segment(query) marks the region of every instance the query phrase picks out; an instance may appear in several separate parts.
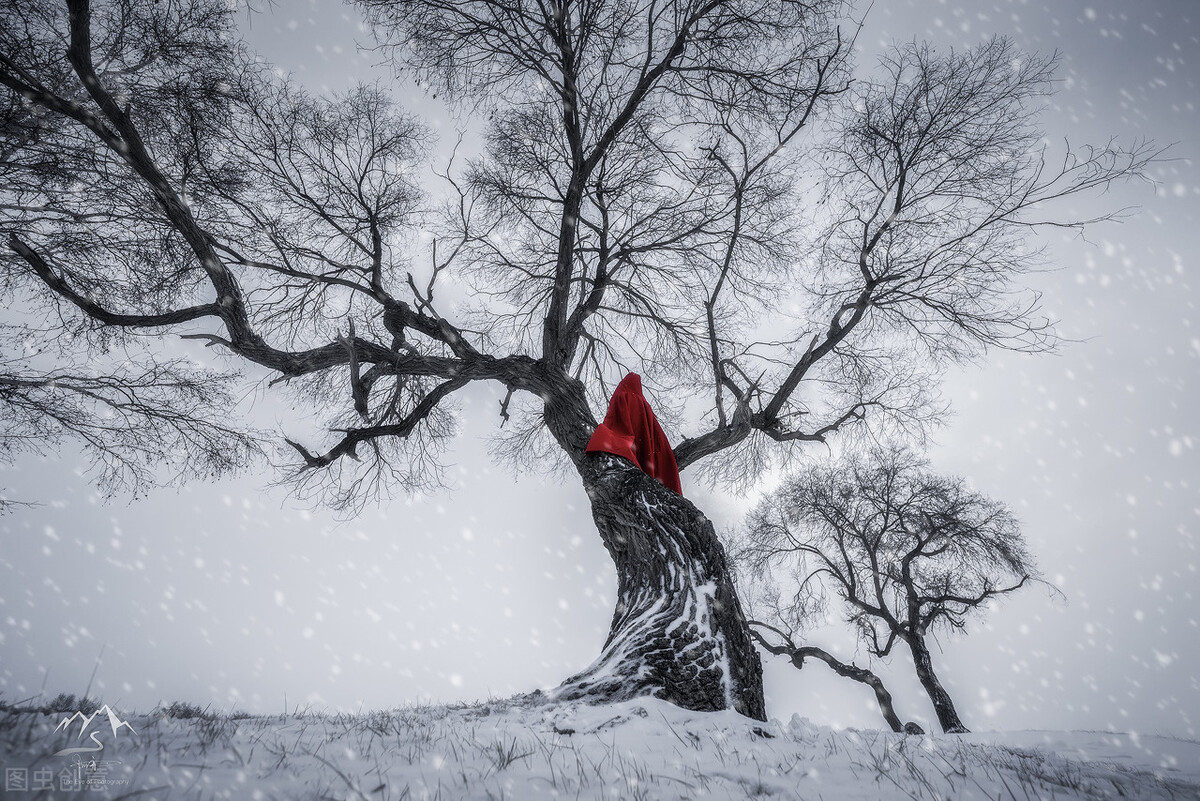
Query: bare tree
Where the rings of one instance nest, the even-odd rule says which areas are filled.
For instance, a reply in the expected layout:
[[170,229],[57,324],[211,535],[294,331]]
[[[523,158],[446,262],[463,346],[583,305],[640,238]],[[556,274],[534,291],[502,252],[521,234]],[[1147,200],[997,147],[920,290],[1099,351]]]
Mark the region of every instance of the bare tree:
[[[927,639],[940,631],[965,631],[969,620],[982,614],[993,601],[1039,579],[1018,522],[1006,506],[968,488],[963,478],[939,476],[927,470],[929,464],[904,448],[874,449],[867,457],[848,457],[832,465],[813,465],[790,478],[754,511],[747,522],[745,556],[751,570],[762,573],[781,563],[795,569],[796,584],[788,589],[776,617],[789,630],[822,607],[827,592],[845,609],[846,616],[873,657],[886,658],[899,641],[909,647],[918,677],[929,697],[945,732],[966,732],[951,698],[934,671]],[[786,645],[792,639],[775,626],[758,624],[761,629],[781,635]]]
[[[330,409],[332,439],[316,451],[293,442],[303,461],[300,480],[342,506],[436,480],[440,444],[453,433],[454,393],[475,381],[496,382],[508,392],[500,410],[511,451],[560,454],[590,492],[596,524],[617,565],[620,601],[599,661],[559,690],[565,696],[616,698],[651,692],[697,709],[728,708],[763,717],[760,667],[712,525],[694,506],[619,458],[584,453],[596,416],[617,378],[636,370],[676,441],[676,461],[711,478],[748,482],[778,453],[867,421],[919,429],[931,418],[936,360],[974,356],[986,345],[1041,348],[1048,340],[1033,303],[1013,304],[1021,273],[1037,264],[1025,238],[1042,221],[1040,204],[1139,174],[1154,153],[1142,146],[1085,151],[1052,170],[1042,160],[1034,101],[1049,87],[1050,63],[1032,58],[1009,70],[1015,52],[1002,41],[944,59],[910,47],[883,65],[881,82],[852,87],[841,2],[678,0],[662,3],[361,0],[380,42],[402,67],[482,121],[487,144],[465,166],[445,171],[446,196],[426,199],[418,187],[427,132],[376,86],[318,99],[277,78],[238,44],[227,3],[212,0],[170,3],[3,0],[0,71],[5,107],[2,220],[10,252],[3,261],[11,281],[39,289],[39,301],[88,342],[131,333],[180,331],[267,370],[291,390]],[[442,280],[451,275],[471,285],[475,301],[465,310],[446,308]],[[897,339],[915,333],[917,351]]]

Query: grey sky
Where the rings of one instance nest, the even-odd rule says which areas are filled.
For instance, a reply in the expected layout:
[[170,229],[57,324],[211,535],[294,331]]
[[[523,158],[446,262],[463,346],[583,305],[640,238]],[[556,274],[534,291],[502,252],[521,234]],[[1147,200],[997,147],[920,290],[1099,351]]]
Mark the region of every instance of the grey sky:
[[[973,635],[943,642],[938,662],[970,728],[1120,729],[1196,736],[1200,718],[1197,525],[1200,521],[1200,332],[1195,325],[1200,124],[1200,8],[1191,2],[947,3],[877,3],[862,34],[864,68],[883,41],[927,38],[940,47],[966,47],[993,33],[1010,34],[1023,49],[1061,52],[1060,89],[1043,120],[1049,137],[1079,142],[1141,137],[1177,144],[1152,185],[1128,185],[1078,207],[1080,212],[1139,205],[1124,223],[1095,228],[1086,240],[1049,236],[1048,262],[1057,269],[1034,278],[1068,342],[1057,355],[992,354],[983,364],[949,375],[944,389],[957,414],[936,436],[934,467],[968,476],[977,488],[1015,507],[1046,576],[1066,593],[1066,604],[1035,588],[997,608]],[[480,440],[496,425],[498,392],[480,387],[468,393],[463,435],[449,456],[456,488],[444,494],[383,504],[344,524],[268,488],[268,473],[101,503],[74,452],[52,461],[26,458],[0,477],[10,496],[45,502],[0,519],[0,693],[11,702],[45,690],[81,693],[103,648],[93,692],[113,704],[145,709],[164,699],[267,712],[309,702],[316,708],[378,708],[421,698],[466,700],[553,685],[598,655],[610,617],[615,581],[579,486],[532,473],[517,479],[490,461]],[[323,1],[282,3],[253,19],[247,34],[256,48],[315,92],[387,74],[354,49],[360,34],[355,10]],[[799,673],[781,662],[768,662],[768,712],[778,718],[798,712],[820,722],[877,727],[881,721],[870,694],[814,665]],[[902,718],[928,721],[932,713],[902,656],[885,672]],[[721,527],[734,524],[745,507],[744,500],[707,493],[684,476],[685,490]],[[303,411],[251,393],[244,404],[260,419],[303,431]],[[457,124],[413,88],[398,94],[411,109],[429,114],[446,142]],[[853,646],[836,627],[815,636],[850,657]]]

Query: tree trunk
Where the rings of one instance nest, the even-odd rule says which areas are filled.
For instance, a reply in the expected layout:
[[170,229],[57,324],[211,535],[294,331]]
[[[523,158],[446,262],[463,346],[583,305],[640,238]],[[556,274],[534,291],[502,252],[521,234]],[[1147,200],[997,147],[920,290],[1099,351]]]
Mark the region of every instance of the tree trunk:
[[586,454],[579,466],[599,533],[615,563],[618,580],[618,598],[608,638],[597,661],[553,692],[552,698],[612,702],[651,694],[688,709],[703,711],[733,709],[749,717],[765,720],[761,665],[730,577],[725,552],[709,520],[694,506],[625,459],[605,453]]
[[912,653],[918,678],[930,698],[942,729],[947,733],[965,733],[969,731],[961,721],[951,698],[934,673],[930,653],[922,636],[915,634],[905,639]]

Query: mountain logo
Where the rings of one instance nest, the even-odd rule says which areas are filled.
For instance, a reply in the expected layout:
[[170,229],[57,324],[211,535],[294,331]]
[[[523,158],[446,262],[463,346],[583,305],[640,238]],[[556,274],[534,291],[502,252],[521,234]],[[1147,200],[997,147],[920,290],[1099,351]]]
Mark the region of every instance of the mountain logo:
[[[86,715],[80,711],[62,719],[54,731],[63,731],[70,733],[74,724],[79,721],[79,730],[75,740],[81,740],[86,733],[94,746],[82,746],[65,748],[56,752],[53,756],[60,756],[83,753],[102,751],[105,746],[97,736],[99,732],[91,729],[93,723],[104,714],[106,718],[114,740],[122,729],[127,729],[136,736],[136,732],[128,722],[121,719],[106,703],[90,715]],[[102,727],[103,719],[95,725]]]

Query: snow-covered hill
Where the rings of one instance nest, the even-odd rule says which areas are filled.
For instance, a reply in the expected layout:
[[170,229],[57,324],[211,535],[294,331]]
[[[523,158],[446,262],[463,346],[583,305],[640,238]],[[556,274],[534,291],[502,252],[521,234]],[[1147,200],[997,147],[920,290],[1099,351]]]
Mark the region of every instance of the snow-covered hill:
[[[64,733],[55,731],[56,717],[32,712],[0,711],[0,764],[4,769],[6,799],[64,798],[211,799],[514,799],[823,799],[830,801],[897,799],[1200,799],[1200,743],[1170,738],[1096,732],[979,733],[963,736],[908,736],[870,730],[836,730],[815,726],[800,717],[760,724],[733,713],[692,713],[653,699],[607,706],[549,705],[518,698],[469,706],[417,707],[359,715],[303,714],[245,718],[217,716],[176,720],[161,712],[128,717],[135,732],[108,736],[100,753],[56,757]],[[72,777],[104,785],[100,791],[70,784]]]

